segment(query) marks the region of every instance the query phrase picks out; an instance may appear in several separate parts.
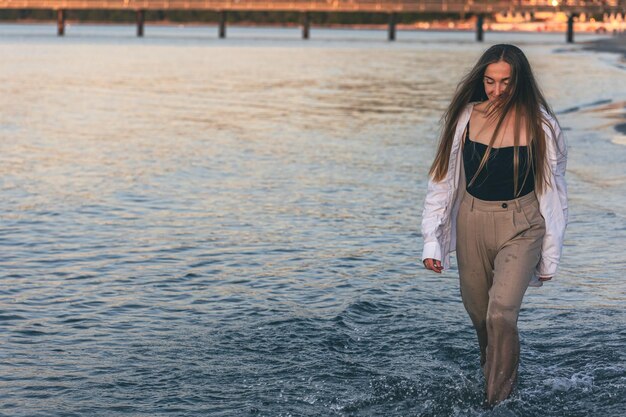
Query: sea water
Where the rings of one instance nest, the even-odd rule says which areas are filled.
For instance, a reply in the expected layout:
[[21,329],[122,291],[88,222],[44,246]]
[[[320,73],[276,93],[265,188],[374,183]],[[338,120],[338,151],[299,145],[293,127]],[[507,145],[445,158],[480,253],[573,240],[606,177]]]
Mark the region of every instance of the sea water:
[[[228,28],[227,39],[218,39],[216,27],[146,27],[145,38],[135,38],[133,26],[70,25],[61,39],[49,25],[0,25],[0,414],[8,416],[589,416],[621,416],[626,408],[625,252],[626,183],[624,138],[612,126],[625,120],[626,74],[618,56],[581,51],[580,45],[566,45],[564,34],[486,33],[484,44],[475,42],[472,32],[398,32],[397,42],[387,42],[384,30],[347,31],[313,28],[307,42],[295,28]],[[434,154],[442,115],[459,81],[490,43],[515,42],[526,52],[567,136],[569,154],[570,219],[559,276],[541,288],[528,290],[518,322],[522,346],[519,383],[511,398],[490,411],[481,407],[484,396],[476,337],[460,300],[456,268],[435,276],[421,266],[420,222],[428,169]],[[577,41],[594,38],[577,34]]]

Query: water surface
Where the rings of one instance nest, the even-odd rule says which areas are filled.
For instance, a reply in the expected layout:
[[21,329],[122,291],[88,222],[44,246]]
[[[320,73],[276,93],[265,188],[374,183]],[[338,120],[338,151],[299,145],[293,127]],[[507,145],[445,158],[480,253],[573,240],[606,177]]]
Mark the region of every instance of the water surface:
[[[400,32],[396,43],[386,43],[384,31],[313,30],[310,42],[301,41],[297,29],[229,28],[227,40],[217,40],[215,28],[146,28],[146,38],[136,39],[132,26],[69,26],[65,38],[54,37],[54,26],[1,25],[0,36],[0,413],[12,416],[159,415],[264,416],[619,416],[626,407],[624,243],[625,197],[624,142],[611,126],[625,114],[626,74],[611,54],[592,54],[564,44],[564,34],[486,34],[486,44],[476,44],[471,33]],[[520,383],[512,398],[491,411],[482,409],[482,382],[476,339],[459,297],[456,270],[437,276],[422,269],[419,227],[428,167],[435,151],[439,120],[459,79],[491,42],[517,42],[527,53],[567,135],[569,149],[570,221],[560,273],[554,282],[528,292],[519,321],[522,343]]]

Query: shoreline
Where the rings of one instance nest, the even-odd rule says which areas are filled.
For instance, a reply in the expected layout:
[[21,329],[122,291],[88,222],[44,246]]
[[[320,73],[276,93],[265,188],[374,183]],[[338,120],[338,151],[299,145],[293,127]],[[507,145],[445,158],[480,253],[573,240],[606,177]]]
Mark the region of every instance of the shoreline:
[[[610,53],[620,55],[620,61],[626,64],[626,34],[620,34],[615,36],[584,42],[582,50],[591,52],[602,53]],[[626,136],[626,124],[623,119],[626,119],[626,102],[620,103],[613,103],[603,107],[603,109],[610,109],[614,111],[617,109],[621,109],[621,113],[612,117],[614,119],[613,129],[620,134]],[[618,65],[619,68],[626,69],[626,66]]]
[[583,45],[583,50],[595,52],[608,53],[615,53],[621,55],[621,60],[626,62],[626,34],[620,34],[614,36],[585,42]]

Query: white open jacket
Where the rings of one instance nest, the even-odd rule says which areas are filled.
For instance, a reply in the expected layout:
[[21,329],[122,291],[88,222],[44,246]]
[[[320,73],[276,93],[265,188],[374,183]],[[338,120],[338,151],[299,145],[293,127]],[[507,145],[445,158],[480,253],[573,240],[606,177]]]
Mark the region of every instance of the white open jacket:
[[[448,170],[444,180],[436,182],[430,177],[422,218],[422,234],[424,242],[422,260],[430,258],[442,261],[444,270],[450,267],[450,253],[456,250],[456,219],[466,182],[464,171],[461,147],[465,128],[471,115],[474,103],[470,103],[462,113],[457,123],[450,155]],[[545,221],[546,231],[543,240],[540,260],[537,266],[531,285],[540,286],[539,276],[550,277],[555,275],[561,254],[568,215],[567,192],[565,176],[567,153],[564,137],[556,120],[544,111],[544,116],[554,131],[544,123],[550,171],[550,183],[538,197],[541,214]]]

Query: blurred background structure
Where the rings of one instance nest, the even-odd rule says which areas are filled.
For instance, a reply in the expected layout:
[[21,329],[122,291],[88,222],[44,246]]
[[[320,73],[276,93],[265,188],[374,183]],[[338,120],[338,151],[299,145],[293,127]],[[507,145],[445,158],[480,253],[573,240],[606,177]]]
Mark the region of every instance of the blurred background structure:
[[[138,36],[143,36],[145,21],[168,21],[168,15],[172,15],[187,21],[217,21],[219,38],[226,37],[226,23],[239,21],[260,22],[283,20],[301,25],[302,39],[309,39],[311,23],[328,22],[328,15],[357,15],[348,20],[353,24],[372,21],[371,15],[376,15],[373,21],[380,24],[384,20],[387,26],[388,40],[395,40],[397,25],[411,22],[416,29],[475,29],[477,41],[482,41],[484,26],[488,22],[488,29],[537,31],[562,30],[566,32],[566,41],[573,42],[575,23],[581,23],[583,31],[612,32],[616,33],[624,30],[625,0],[522,0],[508,1],[486,0],[462,1],[448,0],[182,0],[0,0],[0,19],[57,19],[57,35],[64,36],[67,16],[76,20],[95,19],[102,21],[126,21],[134,14]],[[449,17],[443,26],[439,23],[432,25],[432,21],[441,16]],[[333,20],[341,22],[347,20],[336,16]],[[426,22],[414,23],[425,18]]]

